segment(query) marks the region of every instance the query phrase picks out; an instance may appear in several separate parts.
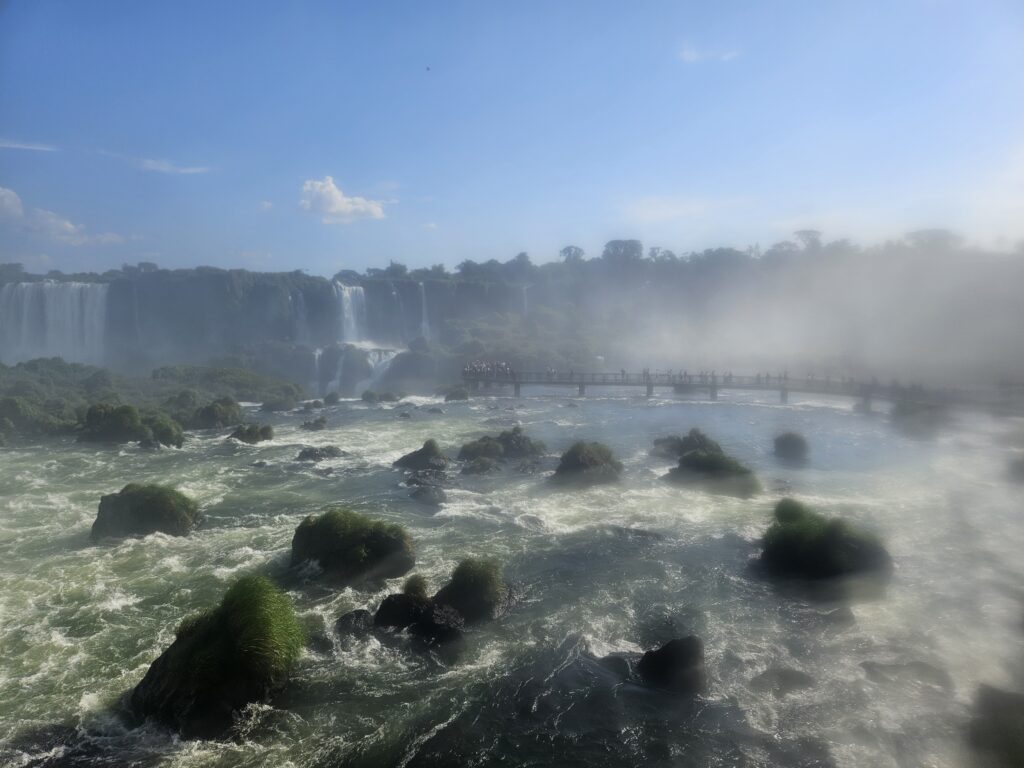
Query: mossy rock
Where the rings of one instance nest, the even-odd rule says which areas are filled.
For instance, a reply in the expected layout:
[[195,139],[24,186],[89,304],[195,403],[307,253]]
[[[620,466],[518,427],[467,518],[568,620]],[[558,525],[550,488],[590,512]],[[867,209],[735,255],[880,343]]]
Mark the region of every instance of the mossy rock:
[[159,444],[179,448],[183,445],[184,435],[180,425],[164,413],[153,413],[143,417],[143,425],[149,429],[153,439]]
[[504,456],[504,447],[496,438],[489,436],[485,436],[465,444],[461,448],[457,457],[461,461],[472,461],[478,458],[499,459]]
[[153,437],[152,433],[143,423],[138,409],[130,405],[114,405],[106,403],[99,403],[89,406],[79,440],[85,442],[120,443],[142,441]]
[[436,593],[433,599],[434,607],[449,607],[455,610],[464,620],[467,625],[494,618],[503,610],[507,603],[509,595],[509,590],[502,577],[500,564],[493,559],[481,558],[468,558],[461,561],[452,574],[450,581]]
[[406,530],[401,526],[372,520],[348,509],[334,508],[319,516],[309,516],[298,526],[293,537],[291,561],[294,567],[308,561],[315,561],[331,577],[346,583],[364,579],[374,580],[398,577],[408,572],[415,563],[413,544]]
[[421,448],[401,457],[393,463],[393,467],[418,471],[441,471],[446,468],[449,460],[442,452],[436,440],[428,439]]
[[805,438],[800,433],[789,431],[775,437],[773,442],[774,450],[774,455],[786,461],[795,462],[802,462],[806,461],[809,450],[808,444]]
[[318,462],[327,459],[334,458],[338,458],[343,455],[343,451],[336,446],[328,445],[329,446],[309,447],[302,449],[296,457],[296,461],[304,461]]
[[478,475],[490,473],[498,470],[499,466],[498,462],[491,458],[480,456],[466,463],[462,468],[460,474],[469,475]]
[[248,704],[268,701],[273,693],[283,686],[304,645],[303,632],[289,598],[262,576],[246,576],[232,585],[217,608],[187,618],[179,624],[174,642],[153,663],[130,697],[131,710],[140,718],[152,718],[177,731],[186,738],[217,738],[230,729],[238,712]]
[[256,444],[260,442],[273,439],[274,435],[272,426],[268,425],[262,425],[251,424],[247,425],[240,425],[233,431],[229,437],[248,444]]
[[698,484],[713,492],[748,497],[761,491],[761,487],[753,471],[725,453],[693,450],[680,457],[678,466],[672,469],[665,478],[671,482],[682,484]]
[[131,536],[144,536],[156,532],[180,536],[187,535],[199,520],[198,506],[195,501],[180,492],[168,487],[154,484],[146,485],[130,483],[119,492],[102,496],[99,505],[98,514],[91,531],[92,538]]
[[445,395],[445,402],[462,401],[468,400],[470,396],[468,391],[465,387],[457,386],[449,389]]
[[297,406],[297,401],[292,397],[280,397],[264,401],[261,406],[261,410],[265,412],[281,412],[294,410]]
[[309,431],[321,431],[327,428],[327,419],[323,415],[315,419],[306,421],[301,424],[301,429]]
[[531,458],[543,454],[547,448],[542,442],[533,440],[524,433],[521,427],[517,426],[512,429],[501,432],[497,437],[485,436],[462,446],[458,455],[458,459],[464,461],[472,461],[478,458],[496,459]]
[[335,391],[332,391],[327,393],[324,397],[324,404],[330,406],[337,405],[340,401],[340,397],[339,393]]
[[651,455],[667,458],[677,459],[686,453],[693,450],[699,450],[711,453],[723,453],[722,448],[718,443],[710,438],[698,428],[691,428],[687,435],[683,437],[677,435],[654,439],[654,446],[651,451]]
[[765,534],[760,561],[769,573],[778,576],[811,579],[824,579],[861,574],[889,574],[892,569],[891,557],[877,537],[838,518],[829,519],[791,498],[784,498],[777,503],[774,514],[775,520]]
[[194,429],[213,429],[239,425],[243,420],[243,414],[240,405],[233,399],[225,396],[195,410],[190,421],[189,426]]
[[561,457],[560,462],[554,473],[554,480],[562,482],[576,482],[587,484],[617,482],[624,467],[614,456],[610,448],[601,443],[579,441],[571,446]]
[[365,390],[361,396],[362,401],[371,404],[379,402],[379,397],[376,393],[371,390]]

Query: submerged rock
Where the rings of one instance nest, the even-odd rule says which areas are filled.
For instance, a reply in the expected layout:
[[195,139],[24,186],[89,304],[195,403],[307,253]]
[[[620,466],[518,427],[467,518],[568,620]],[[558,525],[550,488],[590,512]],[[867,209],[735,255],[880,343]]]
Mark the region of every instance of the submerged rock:
[[274,434],[272,426],[268,425],[262,425],[251,424],[238,426],[230,435],[228,439],[234,439],[249,444],[256,444],[260,442],[273,439]]
[[637,673],[646,684],[682,693],[697,693],[704,689],[705,683],[704,652],[703,642],[695,636],[691,635],[680,639],[673,639],[657,650],[647,651],[637,664]]
[[808,453],[808,445],[806,440],[801,434],[790,431],[780,434],[774,438],[774,455],[785,460],[795,462],[801,462],[806,460]]
[[179,536],[187,535],[199,520],[198,506],[194,500],[174,489],[159,485],[146,485],[131,483],[118,492],[101,497],[97,517],[90,532],[93,539],[120,536],[143,536],[156,532]]
[[823,579],[858,574],[874,573],[886,575],[892,571],[892,559],[876,536],[851,525],[842,519],[829,519],[813,511],[794,499],[784,497],[777,505],[774,512],[775,520],[764,536],[761,563],[772,575],[816,579]]
[[340,457],[345,454],[341,449],[333,445],[313,447],[302,448],[296,458],[296,461],[305,461],[318,462],[327,459]]
[[437,442],[432,439],[428,439],[421,448],[403,456],[394,462],[393,467],[414,470],[443,470],[447,467],[448,459],[441,451]]
[[136,717],[156,719],[188,738],[213,738],[223,735],[231,726],[237,712],[250,703],[267,701],[274,692],[283,686],[304,645],[303,633],[289,599],[264,577],[248,576],[240,579],[230,588],[217,608],[187,618],[179,624],[174,642],[153,663],[130,697],[130,706]]
[[358,609],[342,615],[335,623],[334,630],[340,635],[347,635],[364,636],[369,634],[374,628],[374,615],[369,611],[365,609]]
[[375,521],[347,509],[334,508],[319,516],[309,516],[298,526],[293,537],[291,561],[294,567],[308,561],[315,561],[329,575],[344,582],[350,582],[363,579],[386,579],[403,575],[413,567],[415,559],[412,541],[402,526]]
[[562,456],[553,478],[561,482],[578,482],[584,484],[610,483],[618,481],[623,468],[622,464],[616,459],[608,447],[600,443],[579,441],[571,446]]
[[325,429],[327,425],[327,420],[325,416],[320,416],[315,419],[304,421],[299,428],[309,431],[320,431]]

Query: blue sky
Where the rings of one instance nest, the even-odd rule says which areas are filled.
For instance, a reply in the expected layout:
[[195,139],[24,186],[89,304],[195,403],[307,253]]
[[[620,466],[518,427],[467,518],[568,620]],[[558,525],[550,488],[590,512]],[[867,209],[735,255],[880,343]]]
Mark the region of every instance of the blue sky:
[[1010,246],[1024,237],[1024,4],[1016,0],[805,2],[324,2],[250,3],[16,0],[0,5],[0,261],[23,261],[29,269],[102,269],[147,259],[165,266],[217,265],[326,274],[401,261],[411,266],[511,257],[525,249],[536,262],[550,261],[564,244],[577,244],[595,256],[608,238],[633,238],[679,251],[722,245],[766,247],[804,226],[867,243],[929,225],[951,227],[974,241]]

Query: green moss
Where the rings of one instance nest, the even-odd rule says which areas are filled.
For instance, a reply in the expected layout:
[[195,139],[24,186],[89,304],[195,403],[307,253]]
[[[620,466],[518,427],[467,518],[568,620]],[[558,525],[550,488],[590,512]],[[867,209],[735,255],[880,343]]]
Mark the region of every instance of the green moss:
[[303,631],[288,597],[263,576],[248,576],[240,579],[229,588],[218,607],[186,618],[177,628],[175,641],[154,663],[132,694],[131,704],[137,714],[144,717],[154,717],[178,729],[185,735],[215,736],[231,725],[233,713],[250,702],[265,700],[270,693],[282,685],[301,653],[305,641]]
[[344,580],[352,580],[366,577],[391,578],[403,575],[413,567],[415,560],[411,538],[402,526],[372,520],[351,510],[336,507],[319,516],[308,516],[297,528],[292,541],[292,565],[298,565],[307,561],[316,561],[324,571]]
[[409,577],[405,582],[403,586],[403,593],[412,597],[426,599],[427,595],[427,579],[423,576],[418,574]]
[[143,416],[143,423],[150,431],[156,441],[163,445],[179,448],[183,445],[184,437],[181,427],[178,423],[165,414],[157,412]]
[[596,442],[579,441],[573,444],[562,456],[554,476],[556,480],[579,480],[587,482],[612,482],[618,480],[623,467],[606,445]]
[[459,563],[453,572],[450,581],[435,596],[434,601],[435,605],[452,607],[469,623],[494,617],[506,600],[508,589],[502,577],[501,565],[495,560],[488,558],[466,558]]
[[117,493],[105,495],[101,498],[97,518],[93,525],[91,534],[94,539],[111,536],[143,536],[156,532],[161,532],[173,535],[186,535],[198,521],[198,504],[186,495],[169,487],[154,484],[146,485],[130,483]]
[[480,458],[499,459],[504,456],[504,447],[497,439],[489,436],[484,436],[474,441],[464,444],[461,448],[457,458],[462,461],[470,461]]
[[444,470],[448,463],[448,459],[441,450],[435,439],[427,439],[421,448],[401,457],[393,463],[394,467],[418,471],[439,471]]
[[190,429],[212,429],[238,425],[243,421],[243,414],[240,405],[233,399],[225,396],[195,410],[189,422]]
[[80,441],[119,443],[145,440],[152,437],[150,430],[143,424],[139,411],[132,405],[113,405],[106,403],[98,403],[89,407],[79,437]]
[[242,425],[236,428],[229,437],[250,444],[256,444],[263,441],[273,439],[274,435],[272,426],[268,425],[262,425],[251,424],[247,425]]
[[680,457],[678,466],[672,469],[666,477],[669,481],[682,484],[699,483],[711,491],[745,497],[758,493],[761,486],[752,470],[723,452],[712,452],[701,450],[693,450]]

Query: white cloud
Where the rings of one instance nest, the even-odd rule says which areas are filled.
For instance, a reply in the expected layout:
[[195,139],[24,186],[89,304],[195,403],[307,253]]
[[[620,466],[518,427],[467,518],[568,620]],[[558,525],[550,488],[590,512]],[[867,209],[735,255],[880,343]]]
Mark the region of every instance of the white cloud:
[[0,149],[49,152],[59,151],[57,147],[39,143],[29,142],[25,142],[0,138]]
[[265,200],[260,202],[260,209],[264,211],[270,211],[274,206],[273,202]]
[[702,51],[686,43],[678,52],[678,58],[686,63],[695,63],[703,61],[708,61],[729,62],[739,57],[740,52],[736,50],[714,51],[710,51],[706,50]]
[[142,158],[134,161],[136,167],[141,170],[176,175],[186,175],[203,174],[208,173],[210,169],[204,166],[185,166],[177,165],[169,161],[160,159],[154,159]]
[[0,187],[0,220],[8,223],[11,228],[46,238],[47,239],[72,245],[121,243],[125,240],[122,236],[114,233],[89,234],[80,226],[52,211],[37,208],[25,209],[19,195],[11,189]]
[[627,218],[640,223],[654,223],[699,218],[704,216],[718,204],[709,200],[698,198],[663,196],[648,196],[633,201],[627,205],[625,211]]
[[436,230],[438,226],[435,222],[428,222],[423,226],[427,229],[432,230]]
[[330,176],[325,176],[323,180],[310,179],[304,182],[300,202],[302,208],[312,213],[320,215],[322,222],[327,224],[336,223],[348,224],[360,219],[385,219],[384,201],[372,200],[356,196],[350,197],[345,195]]

